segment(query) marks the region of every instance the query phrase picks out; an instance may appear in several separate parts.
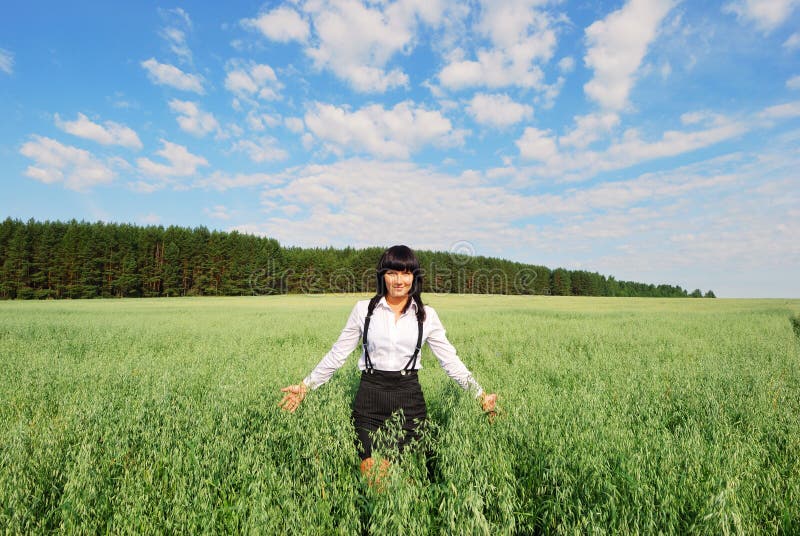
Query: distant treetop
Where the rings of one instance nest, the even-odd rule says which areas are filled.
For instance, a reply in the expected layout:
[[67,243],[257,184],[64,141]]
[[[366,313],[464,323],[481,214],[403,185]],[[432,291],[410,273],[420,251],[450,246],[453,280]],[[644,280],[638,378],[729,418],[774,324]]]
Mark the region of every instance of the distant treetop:
[[[275,239],[232,232],[210,231],[204,227],[187,228],[76,221],[61,222],[7,219],[0,224],[0,299],[190,296],[195,295],[244,295],[301,293],[375,292],[374,266],[384,247],[356,249],[282,247]],[[425,292],[590,296],[703,297],[699,288],[689,294],[679,286],[622,281],[593,272],[526,264],[501,259],[445,252],[417,250],[423,271]],[[716,297],[710,289],[705,297]]]

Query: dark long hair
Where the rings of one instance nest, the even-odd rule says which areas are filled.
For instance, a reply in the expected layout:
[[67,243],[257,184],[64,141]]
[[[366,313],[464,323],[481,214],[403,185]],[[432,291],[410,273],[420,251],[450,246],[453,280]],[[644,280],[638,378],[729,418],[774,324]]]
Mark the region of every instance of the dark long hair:
[[387,292],[384,276],[388,270],[407,271],[413,273],[413,279],[409,295],[411,299],[407,300],[402,312],[405,313],[413,300],[417,305],[417,319],[422,322],[426,318],[424,305],[421,298],[421,294],[423,283],[423,277],[419,262],[413,251],[405,245],[395,245],[384,251],[377,265],[376,272],[377,294],[370,300],[369,309],[370,313],[380,300]]

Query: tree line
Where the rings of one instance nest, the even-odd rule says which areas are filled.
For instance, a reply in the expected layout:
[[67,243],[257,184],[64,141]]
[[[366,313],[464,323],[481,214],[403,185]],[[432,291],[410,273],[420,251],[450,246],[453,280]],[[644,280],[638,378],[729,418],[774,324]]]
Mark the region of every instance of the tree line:
[[[274,239],[233,232],[211,231],[205,227],[150,226],[110,223],[30,221],[7,218],[0,225],[0,299],[28,299],[248,295],[299,293],[371,292],[375,291],[375,265],[384,248],[311,248],[283,247]],[[710,289],[705,295],[698,289],[690,293],[678,286],[621,281],[593,272],[539,266],[480,256],[465,256],[447,252],[417,251],[424,274],[424,292],[605,296],[676,297],[715,297]]]

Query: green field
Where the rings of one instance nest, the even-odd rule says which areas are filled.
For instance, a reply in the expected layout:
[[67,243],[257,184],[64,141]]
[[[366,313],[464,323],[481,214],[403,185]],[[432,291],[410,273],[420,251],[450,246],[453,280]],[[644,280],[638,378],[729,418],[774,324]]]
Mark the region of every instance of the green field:
[[0,533],[177,533],[238,532],[276,534],[524,534],[553,533],[798,534],[800,527],[800,343],[789,319],[800,312],[800,300],[719,300],[425,295],[426,302],[436,307],[459,354],[487,390],[499,392],[502,414],[491,425],[473,400],[445,375],[426,346],[420,376],[433,423],[425,440],[432,454],[428,469],[423,455],[410,453],[395,463],[382,493],[366,487],[359,474],[349,409],[358,381],[355,353],[327,385],[311,393],[295,415],[278,410],[279,388],[302,379],[336,340],[358,295],[27,302],[0,302]]

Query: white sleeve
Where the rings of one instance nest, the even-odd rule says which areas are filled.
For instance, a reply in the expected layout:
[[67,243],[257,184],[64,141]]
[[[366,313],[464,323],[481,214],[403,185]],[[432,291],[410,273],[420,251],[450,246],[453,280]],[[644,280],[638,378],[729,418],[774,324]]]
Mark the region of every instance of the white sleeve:
[[330,350],[321,360],[318,364],[303,381],[308,386],[315,389],[327,382],[333,375],[344,363],[346,359],[356,347],[360,341],[363,327],[363,320],[358,310],[359,306],[357,303],[352,310],[346,324],[339,337]]
[[429,329],[426,341],[447,375],[457,382],[463,389],[473,391],[476,397],[480,397],[483,392],[481,387],[464,364],[459,358],[455,349],[446,336],[445,330],[437,314],[434,309],[430,307],[426,307],[427,320],[429,323]]

